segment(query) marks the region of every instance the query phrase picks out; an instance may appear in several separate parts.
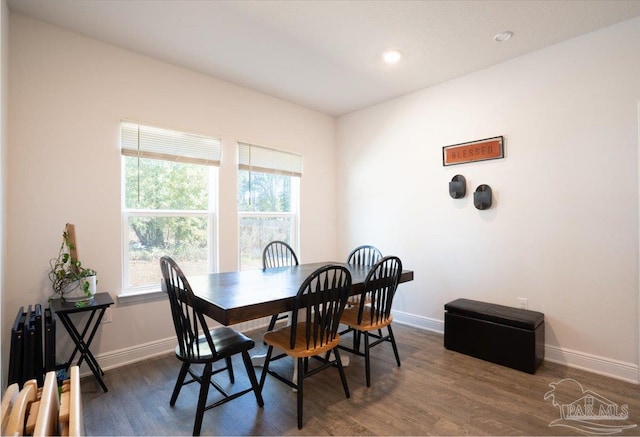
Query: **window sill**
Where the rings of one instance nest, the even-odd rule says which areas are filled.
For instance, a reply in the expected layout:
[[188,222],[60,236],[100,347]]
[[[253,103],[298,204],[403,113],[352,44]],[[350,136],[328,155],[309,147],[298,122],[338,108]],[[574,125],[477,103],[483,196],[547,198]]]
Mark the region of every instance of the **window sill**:
[[143,291],[138,291],[126,293],[118,294],[117,296],[118,304],[124,305],[141,303],[154,301],[165,300],[167,299],[167,293],[161,290],[145,290]]

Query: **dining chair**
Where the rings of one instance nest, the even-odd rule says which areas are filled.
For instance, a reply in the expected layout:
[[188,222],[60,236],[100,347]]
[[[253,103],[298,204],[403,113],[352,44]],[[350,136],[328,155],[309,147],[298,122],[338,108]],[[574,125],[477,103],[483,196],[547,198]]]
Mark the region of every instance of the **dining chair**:
[[[351,251],[347,258],[347,264],[361,266],[372,266],[381,259],[383,255],[377,247],[370,245],[361,245]],[[347,307],[356,306],[360,303],[360,295],[353,295],[348,298],[347,303]],[[354,349],[358,349],[360,340],[360,335],[354,331],[353,338]],[[379,335],[382,336],[382,331],[379,331]],[[341,334],[348,332],[344,330]]]
[[[298,259],[295,253],[291,246],[285,242],[277,240],[271,242],[264,248],[262,258],[263,266],[263,270],[280,267],[299,265]],[[275,314],[272,316],[267,330],[269,331],[273,330],[277,321],[287,319],[289,315],[285,313],[283,314]]]
[[351,251],[347,258],[347,264],[365,266],[373,266],[378,260],[382,258],[382,254],[379,249],[371,245],[362,245],[357,247]]
[[[220,405],[253,391],[259,406],[264,406],[260,388],[250,358],[248,351],[254,347],[254,341],[243,334],[227,326],[209,330],[204,315],[200,310],[190,285],[177,263],[170,257],[164,256],[159,260],[170,303],[172,317],[178,341],[175,354],[182,364],[170,401],[170,407],[175,405],[182,386],[197,381],[200,385],[193,435],[199,435],[201,428],[204,411]],[[241,354],[247,374],[251,383],[251,387],[229,394],[211,377],[227,369],[231,383],[235,382],[230,358],[237,354]],[[213,386],[223,397],[219,400],[207,406],[209,385]],[[204,365],[203,373],[199,376],[191,368],[192,363]],[[213,371],[213,363],[225,359],[227,365]],[[185,382],[187,372],[192,379]]]
[[[374,246],[370,245],[361,245],[351,251],[347,258],[347,264],[361,266],[372,266],[383,257],[380,250]],[[353,296],[350,296],[347,302],[348,305],[358,305],[360,297],[358,294]]]
[[299,265],[298,259],[294,251],[290,245],[283,241],[276,240],[269,243],[267,245],[264,249],[262,258],[263,262],[263,269]]
[[[298,429],[302,429],[303,407],[303,383],[306,378],[330,367],[337,367],[346,398],[351,397],[339,352],[337,348],[340,340],[338,328],[351,283],[351,273],[343,266],[328,265],[318,269],[308,276],[300,287],[294,301],[290,325],[265,333],[264,338],[268,348],[260,381],[261,390],[264,385],[267,373],[280,381],[297,390],[297,421]],[[295,358],[297,367],[297,377],[295,382],[269,368],[270,363],[288,356]],[[321,362],[311,369],[309,363],[310,356]],[[281,349],[283,353],[273,357],[273,348]]]
[[[397,256],[387,256],[379,260],[371,269],[365,279],[359,305],[350,307],[345,309],[341,318],[341,323],[349,327],[342,334],[353,330],[355,335],[364,337],[364,351],[360,351],[360,341],[351,348],[340,345],[339,348],[354,354],[365,357],[366,381],[368,387],[370,387],[370,348],[386,342],[391,343],[398,367],[401,365],[397,347],[391,324],[393,320],[391,308],[402,270],[402,262]],[[382,330],[386,326],[388,334],[382,336]],[[371,344],[370,338],[375,339]]]

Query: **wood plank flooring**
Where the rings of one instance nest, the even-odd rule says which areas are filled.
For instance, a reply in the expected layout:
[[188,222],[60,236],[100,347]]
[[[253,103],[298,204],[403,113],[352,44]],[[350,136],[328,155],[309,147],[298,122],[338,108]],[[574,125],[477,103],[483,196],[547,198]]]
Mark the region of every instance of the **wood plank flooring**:
[[[608,425],[629,427],[614,435],[640,435],[640,386],[547,362],[533,375],[496,365],[444,349],[442,335],[394,323],[402,366],[397,368],[390,345],[380,345],[372,350],[372,387],[366,388],[363,358],[350,355],[350,364],[345,370],[351,393],[351,399],[345,399],[337,370],[329,369],[305,380],[303,430],[298,430],[296,424],[296,394],[288,387],[268,375],[263,392],[265,407],[260,409],[251,393],[204,413],[202,435],[525,435],[589,435],[568,426],[549,426],[560,417],[560,409],[543,396],[552,389],[549,384],[568,378],[578,381],[583,388],[618,405],[628,407],[628,419],[607,420]],[[198,384],[184,386],[175,407],[169,407],[169,400],[181,363],[171,354],[107,371],[104,378],[110,392],[104,393],[91,376],[82,380],[85,427],[88,435],[190,435],[193,427]],[[225,372],[216,379],[231,388],[248,383],[240,359],[234,362],[236,384],[228,384]],[[557,402],[568,403],[579,399],[580,393],[567,391],[562,402],[559,387]],[[256,339],[255,354],[266,350],[261,341],[261,333],[247,333]],[[292,366],[292,361],[280,360],[279,366]],[[352,336],[346,335],[342,341],[349,342]],[[210,390],[210,400],[215,398],[215,391]],[[257,367],[258,378],[262,370]]]

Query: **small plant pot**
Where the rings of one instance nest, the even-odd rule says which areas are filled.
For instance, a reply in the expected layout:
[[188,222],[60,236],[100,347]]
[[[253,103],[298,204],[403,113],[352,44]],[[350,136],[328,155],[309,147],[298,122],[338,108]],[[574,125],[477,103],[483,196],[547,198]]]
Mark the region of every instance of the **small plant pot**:
[[68,284],[62,289],[62,297],[65,301],[72,302],[77,302],[88,301],[92,299],[96,293],[96,275],[81,278],[81,279]]

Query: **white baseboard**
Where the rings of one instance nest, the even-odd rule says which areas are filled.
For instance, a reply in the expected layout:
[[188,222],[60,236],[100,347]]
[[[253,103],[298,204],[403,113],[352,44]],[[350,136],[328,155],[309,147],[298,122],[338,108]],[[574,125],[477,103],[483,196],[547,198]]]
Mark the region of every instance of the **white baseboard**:
[[[177,345],[175,336],[172,337],[132,347],[97,355],[96,358],[104,371],[119,367],[161,355],[165,355],[174,351]],[[85,376],[85,372],[91,372],[87,367],[83,366],[80,376]]]
[[[562,348],[557,346],[545,345],[545,360],[574,368],[585,370],[594,373],[637,384],[640,384],[640,369],[636,364],[619,361],[586,353]],[[397,311],[393,311],[394,321],[395,322],[439,333],[444,335],[444,321],[424,317]]]
[[545,360],[575,368],[637,384],[640,384],[639,366],[632,363],[623,362],[586,353],[562,348],[555,346],[545,345]]
[[444,334],[444,321],[425,317],[393,310],[393,321],[399,323],[421,329],[432,331],[437,333]]
[[[105,371],[158,356],[173,353],[177,345],[175,335],[171,337],[127,348],[96,355],[96,358],[99,363],[101,368]],[[268,326],[269,318],[264,318],[238,324],[233,326],[237,331],[249,331]],[[87,376],[92,374],[86,363],[81,366],[81,377]],[[210,326],[211,329],[216,326]]]
[[[550,345],[545,345],[545,360],[556,363],[633,383],[640,384],[640,370],[637,364],[624,362]],[[104,370],[108,370],[157,356],[173,352],[176,346],[175,336],[164,339],[95,356]],[[394,322],[438,333],[444,335],[444,321],[393,310]],[[250,331],[268,326],[269,318],[264,318],[235,325],[234,328],[240,331]],[[91,375],[86,363],[82,368],[81,376]]]

